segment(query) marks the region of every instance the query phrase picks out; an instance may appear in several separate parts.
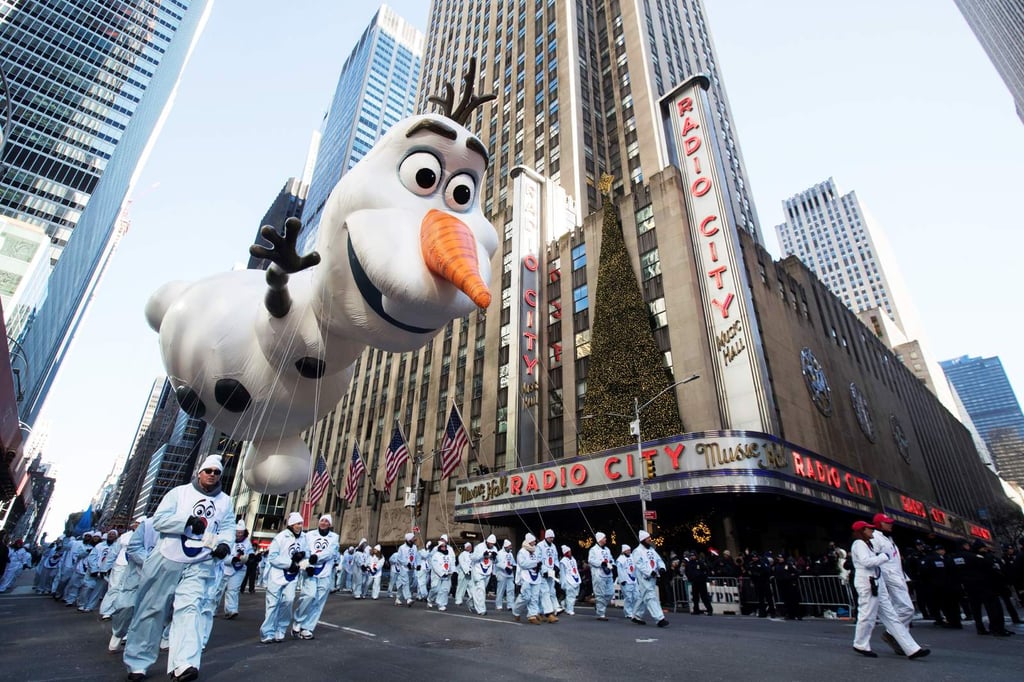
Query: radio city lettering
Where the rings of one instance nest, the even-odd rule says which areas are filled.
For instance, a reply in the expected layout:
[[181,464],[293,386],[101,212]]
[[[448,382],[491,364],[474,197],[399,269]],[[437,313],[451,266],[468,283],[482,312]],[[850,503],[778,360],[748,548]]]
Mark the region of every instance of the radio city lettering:
[[932,507],[929,513],[930,517],[933,522],[942,526],[948,526],[951,524],[947,514],[939,508]]
[[[704,239],[702,245],[706,252],[702,258],[705,262],[710,261],[706,268],[707,277],[714,283],[714,289],[721,293],[710,300],[711,305],[717,309],[723,319],[729,318],[731,307],[735,299],[735,282],[726,264],[720,262],[719,250],[720,245],[724,246],[725,237],[718,225],[719,217],[715,212],[709,212],[700,220],[699,233]],[[694,116],[694,98],[685,96],[677,102],[677,115],[683,120],[680,132],[682,139],[682,147],[688,163],[693,168],[688,170],[694,177],[689,186],[691,197],[695,200],[708,195],[714,187],[713,171],[710,162],[702,162],[702,157],[707,154],[706,148],[702,154],[697,153],[705,147],[702,128]],[[713,204],[716,211],[718,204],[717,199]],[[694,201],[694,207],[698,206],[698,202]]]
[[794,474],[810,480],[826,484],[837,490],[844,489],[848,492],[857,496],[874,500],[873,484],[867,479],[850,472],[844,472],[834,465],[822,462],[806,454],[794,452],[792,453]]
[[908,496],[900,494],[899,496],[901,509],[905,512],[923,519],[927,519],[928,517],[924,503]]
[[972,524],[968,524],[968,529],[971,536],[987,541],[991,541],[992,537],[991,532],[987,529],[983,527]]

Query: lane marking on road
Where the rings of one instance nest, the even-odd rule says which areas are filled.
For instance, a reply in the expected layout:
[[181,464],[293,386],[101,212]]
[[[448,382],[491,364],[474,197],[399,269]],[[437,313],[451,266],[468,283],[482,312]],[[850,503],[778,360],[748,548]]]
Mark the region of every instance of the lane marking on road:
[[318,624],[321,625],[336,629],[340,629],[342,627],[341,626],[325,622],[326,621],[318,621]]
[[654,638],[650,638],[648,639],[635,639],[636,643],[650,643],[658,641],[658,639]]
[[347,627],[341,627],[342,630],[362,635],[375,638],[377,635],[373,633],[353,628]]
[[473,615],[452,613],[448,612],[436,612],[440,615],[470,619],[491,623],[511,625],[521,625],[521,623],[517,623],[513,621],[497,620]]

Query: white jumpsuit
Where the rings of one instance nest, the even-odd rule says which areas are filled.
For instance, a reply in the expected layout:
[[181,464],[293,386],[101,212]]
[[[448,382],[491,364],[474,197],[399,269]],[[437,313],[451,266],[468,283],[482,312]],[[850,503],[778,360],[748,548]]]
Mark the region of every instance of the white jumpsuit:
[[261,641],[283,641],[291,619],[299,573],[304,567],[293,562],[293,557],[302,552],[303,558],[297,560],[303,565],[309,555],[306,534],[300,531],[297,536],[287,528],[276,535],[268,550],[267,559],[269,567],[266,582],[265,619],[260,629]]
[[334,566],[340,558],[339,535],[331,530],[324,534],[318,529],[305,533],[310,554],[318,556],[316,564],[311,566],[313,575],[308,575],[308,571],[300,575],[300,596],[295,615],[295,620],[300,629],[310,633],[314,632],[331,590]]
[[576,560],[570,556],[563,556],[560,562],[560,578],[561,586],[565,594],[564,607],[565,611],[570,615],[574,615],[574,607],[580,588],[581,582],[581,578]]
[[[882,553],[876,553],[866,541],[858,539],[852,543],[851,554],[855,573],[854,584],[858,597],[858,613],[853,647],[862,651],[871,651],[870,640],[877,616],[907,655],[913,654],[921,648],[913,639],[906,626],[899,618],[890,600],[885,581],[880,576],[880,567],[892,558]],[[871,595],[871,581],[873,577],[876,581],[878,595]]]
[[885,535],[879,530],[874,530],[871,542],[872,549],[877,553],[881,552],[889,556],[889,560],[880,566],[881,576],[885,583],[890,600],[898,618],[908,627],[916,612],[907,585],[907,581],[899,551],[893,540]]
[[591,568],[592,581],[595,599],[595,610],[598,618],[605,618],[607,607],[613,596],[614,592],[612,569],[613,560],[609,548],[596,543],[589,549],[588,563]]
[[638,589],[636,568],[630,555],[622,553],[616,561],[618,572],[616,581],[620,584],[623,601],[623,605],[626,618],[640,618],[637,613],[638,599]]
[[185,526],[191,516],[206,519],[206,535],[210,536],[215,546],[232,544],[236,522],[231,497],[217,489],[213,494],[202,491],[197,484],[189,483],[175,488],[166,493],[152,518],[152,526],[159,535],[155,549],[146,560],[142,571],[133,619],[127,633],[127,641],[123,659],[130,672],[143,672],[156,661],[162,632],[173,607],[173,619],[170,627],[167,672],[186,667],[200,668],[203,634],[200,612],[214,576],[215,564],[203,535],[196,535]]
[[632,553],[633,564],[636,569],[638,586],[637,603],[635,616],[639,618],[645,608],[655,620],[659,622],[665,618],[661,604],[658,589],[657,580],[659,573],[665,570],[665,564],[654,548],[642,542]]

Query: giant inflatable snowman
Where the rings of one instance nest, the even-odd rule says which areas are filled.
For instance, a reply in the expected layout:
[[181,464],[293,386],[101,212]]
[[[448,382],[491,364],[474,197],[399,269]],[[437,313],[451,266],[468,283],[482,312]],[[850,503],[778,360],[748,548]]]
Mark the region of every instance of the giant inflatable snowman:
[[311,454],[299,434],[335,408],[348,388],[355,360],[367,345],[393,352],[416,350],[452,319],[489,305],[490,260],[498,245],[497,234],[480,209],[478,194],[489,159],[485,146],[463,126],[474,109],[494,96],[474,97],[475,64],[471,61],[458,107],[453,112],[454,88],[445,83],[445,97],[430,97],[445,113],[416,116],[397,123],[335,187],[324,208],[315,251],[301,256],[294,249],[301,224],[294,218],[286,222],[283,236],[267,225],[260,232],[274,247],[252,246],[251,254],[273,261],[269,269],[226,272],[195,282],[168,282],[147,303],[146,318],[158,333],[165,369],[183,411],[234,437],[251,442],[241,470],[250,489],[279,495],[302,487],[309,478]]

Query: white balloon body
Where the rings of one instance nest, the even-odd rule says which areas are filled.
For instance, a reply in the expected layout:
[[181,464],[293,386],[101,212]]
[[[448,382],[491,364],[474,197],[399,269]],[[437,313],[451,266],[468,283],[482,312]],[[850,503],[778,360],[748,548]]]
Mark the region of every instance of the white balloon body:
[[477,193],[487,166],[482,146],[465,128],[440,115],[423,115],[398,122],[334,188],[323,211],[317,241],[320,264],[290,275],[287,286],[293,304],[283,317],[272,317],[264,302],[268,288],[263,270],[225,272],[192,283],[171,282],[155,292],[146,307],[147,320],[158,333],[165,370],[185,410],[235,439],[251,441],[242,469],[247,484],[254,491],[281,494],[301,487],[308,482],[311,455],[300,434],[339,405],[351,379],[353,363],[367,344],[393,353],[418,349],[449,321],[467,314],[477,307],[469,297],[425,262],[420,233],[439,212],[462,223],[461,230],[472,235],[480,279],[490,282],[490,261],[498,246],[497,234],[480,210]]

